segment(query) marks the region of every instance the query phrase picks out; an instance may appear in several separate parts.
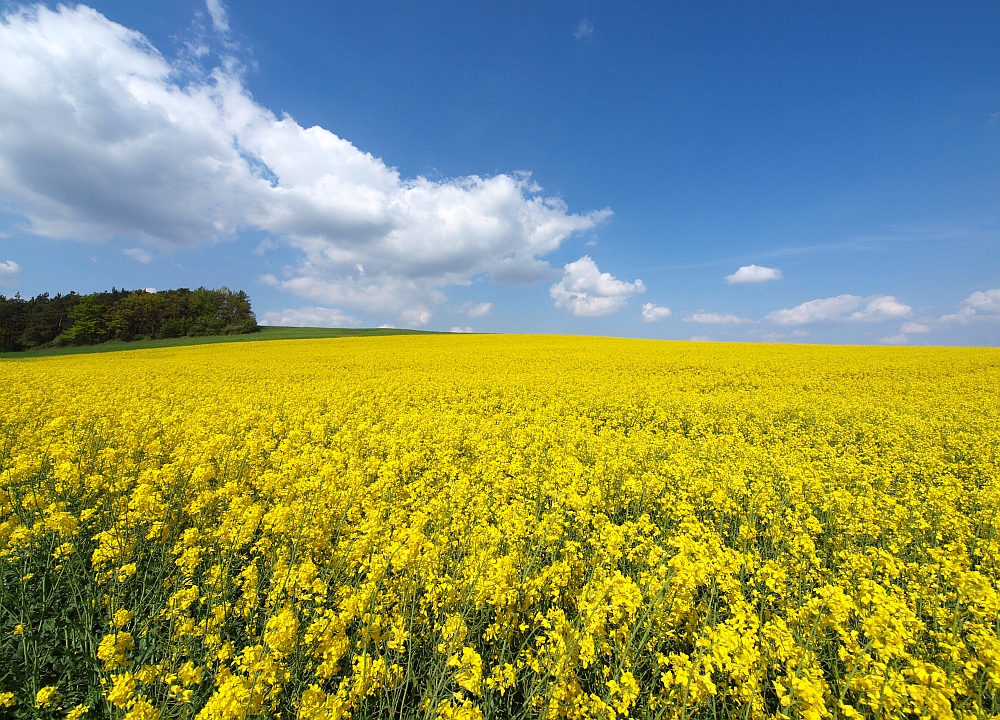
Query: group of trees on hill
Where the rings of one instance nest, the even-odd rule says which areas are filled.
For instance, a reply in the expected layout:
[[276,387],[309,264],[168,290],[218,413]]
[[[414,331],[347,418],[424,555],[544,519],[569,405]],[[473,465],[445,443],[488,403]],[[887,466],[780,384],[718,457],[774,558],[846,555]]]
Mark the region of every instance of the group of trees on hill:
[[115,340],[122,341],[189,336],[253,333],[259,330],[249,299],[245,292],[223,287],[213,290],[200,287],[194,291],[186,288],[156,292],[117,289],[84,295],[73,293],[51,297],[46,293],[25,300],[18,294],[10,298],[0,295],[0,351],[18,351],[47,346],[95,344]]

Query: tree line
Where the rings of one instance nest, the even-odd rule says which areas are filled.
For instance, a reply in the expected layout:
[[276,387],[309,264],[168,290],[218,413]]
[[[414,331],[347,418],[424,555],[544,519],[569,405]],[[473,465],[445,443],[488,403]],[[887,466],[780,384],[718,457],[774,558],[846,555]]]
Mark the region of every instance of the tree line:
[[201,287],[195,290],[184,288],[156,292],[120,289],[83,295],[75,293],[51,296],[47,292],[25,300],[18,293],[10,298],[0,295],[0,351],[7,352],[54,346],[96,344],[109,341],[128,341],[157,338],[251,333],[259,330],[249,297],[242,291],[233,291],[224,286],[214,290]]

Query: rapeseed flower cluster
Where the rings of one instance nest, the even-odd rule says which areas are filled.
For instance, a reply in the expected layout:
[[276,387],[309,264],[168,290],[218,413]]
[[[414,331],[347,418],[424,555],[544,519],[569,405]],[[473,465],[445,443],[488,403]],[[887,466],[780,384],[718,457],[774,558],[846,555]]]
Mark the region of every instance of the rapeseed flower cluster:
[[592,719],[647,718],[1000,718],[1000,352],[993,350],[742,346],[550,337],[407,336],[377,338],[232,344],[0,362],[0,715],[13,718],[230,719],[498,718]]

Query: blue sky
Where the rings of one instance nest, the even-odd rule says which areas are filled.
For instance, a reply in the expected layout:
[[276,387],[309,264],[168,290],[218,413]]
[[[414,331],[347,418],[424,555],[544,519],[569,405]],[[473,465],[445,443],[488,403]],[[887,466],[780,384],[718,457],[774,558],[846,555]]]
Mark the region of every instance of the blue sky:
[[894,344],[1000,344],[1000,7],[995,3],[870,3],[342,2],[330,3],[119,2],[64,7],[4,3],[0,35],[0,293],[87,292],[110,288],[232,287],[247,290],[262,322],[614,335],[655,338]]

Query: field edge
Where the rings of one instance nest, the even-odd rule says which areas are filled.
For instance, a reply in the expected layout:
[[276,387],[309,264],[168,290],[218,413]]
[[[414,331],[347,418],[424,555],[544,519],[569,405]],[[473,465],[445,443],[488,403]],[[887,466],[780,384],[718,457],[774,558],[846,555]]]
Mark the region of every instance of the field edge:
[[279,340],[314,339],[422,334],[443,334],[435,331],[389,328],[336,328],[273,326],[262,326],[259,332],[238,335],[194,336],[177,338],[144,340],[129,342],[111,342],[95,345],[56,347],[22,351],[0,353],[0,359],[17,359],[112,352],[144,349],[178,347],[196,345],[222,343]]

